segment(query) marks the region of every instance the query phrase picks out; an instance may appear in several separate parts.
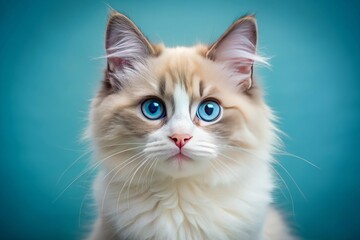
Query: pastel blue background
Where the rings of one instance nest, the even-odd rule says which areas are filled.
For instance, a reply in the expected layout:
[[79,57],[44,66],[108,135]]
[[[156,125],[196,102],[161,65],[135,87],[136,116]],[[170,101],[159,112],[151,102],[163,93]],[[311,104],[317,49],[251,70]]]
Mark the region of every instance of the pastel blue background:
[[[281,167],[277,168],[290,189],[282,187],[285,197],[278,191],[279,205],[285,209],[300,235],[305,239],[360,239],[360,149],[359,141],[360,133],[360,96],[359,92],[360,34],[360,4],[356,1],[313,1],[309,0],[297,1],[158,1],[120,1],[107,1],[112,7],[129,15],[152,41],[163,40],[168,46],[189,45],[202,41],[211,43],[238,17],[248,12],[257,14],[261,52],[272,57],[270,69],[260,69],[269,102],[281,118],[280,128],[290,136],[284,138],[288,151],[304,158],[319,166],[319,170],[298,159],[284,156],[280,158],[282,164],[293,177],[305,195],[304,199],[291,179]],[[87,149],[79,140],[85,126],[89,100],[94,93],[102,76],[104,61],[93,59],[104,54],[103,42],[108,10],[104,1],[35,0],[30,1],[0,1],[0,104],[1,108],[0,149],[0,239],[79,239],[86,231],[93,216],[89,194],[92,174],[85,174],[78,179],[54,202],[56,198],[88,165],[90,156],[86,155],[78,161],[60,178],[61,174]],[[290,199],[289,192],[293,198],[293,205]]]

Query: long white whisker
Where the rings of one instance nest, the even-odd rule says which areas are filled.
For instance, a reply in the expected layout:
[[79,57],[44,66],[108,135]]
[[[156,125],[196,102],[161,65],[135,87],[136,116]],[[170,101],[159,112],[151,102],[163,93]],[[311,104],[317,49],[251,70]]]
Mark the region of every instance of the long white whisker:
[[[278,165],[284,169],[284,170],[289,176],[302,196],[305,200],[306,199],[305,195],[298,185],[295,180],[292,176],[288,171],[280,162],[276,161],[277,164],[280,164]],[[253,154],[250,152],[241,148],[237,148],[242,151],[250,154],[258,158],[255,154]],[[318,166],[314,165],[312,166],[316,167]],[[308,163],[312,165],[309,161]],[[289,193],[291,192],[288,189]],[[260,158],[259,158],[260,160],[262,159]],[[306,161],[305,158],[304,160]]]
[[138,166],[141,165],[142,162],[141,161],[130,171],[129,172],[128,176],[131,177],[124,182],[122,187],[120,191],[119,192],[117,202],[117,209],[116,207],[117,211],[118,211],[120,204],[120,199],[122,192],[127,184],[130,180],[132,175],[133,175],[134,170],[137,169]]
[[270,166],[273,170],[280,178],[284,184],[289,194],[291,202],[292,210],[294,217],[295,215],[295,210],[294,201],[290,190],[288,186],[282,177],[271,164]]
[[149,184],[152,182],[154,174],[156,170],[157,164],[158,166],[159,159],[157,158],[155,158],[155,162],[156,162],[154,166],[152,174],[150,178]]
[[59,178],[56,183],[56,187],[60,182],[61,180],[68,171],[82,158],[88,154],[92,153],[91,152],[91,150],[90,150],[88,151],[87,151],[83,153],[74,161],[67,167],[59,177]]
[[299,156],[296,155],[288,152],[282,151],[278,150],[280,151],[278,151],[274,154],[280,155],[289,156],[303,161],[316,168],[320,170],[321,168],[316,165],[308,160]]
[[105,175],[104,179],[106,179],[111,173],[112,172],[116,170],[116,172],[111,178],[108,182],[105,189],[104,196],[103,200],[102,201],[101,209],[103,210],[103,209],[105,202],[105,198],[109,187],[115,177],[116,176],[117,176],[120,171],[133,162],[145,155],[143,152],[140,152],[127,159],[123,162],[121,163],[110,171]]
[[140,148],[143,146],[138,146],[140,147],[136,147],[128,149],[112,154],[109,156],[101,160],[92,166],[89,167],[89,168],[82,171],[79,176],[78,176],[69,184],[68,184],[66,188],[62,190],[58,196],[54,199],[52,203],[55,203],[70,187],[73,184],[80,178],[88,172],[93,169],[97,167],[106,160],[112,157],[127,151],[129,151]]
[[[128,193],[127,196],[128,207],[129,207],[129,203],[130,191],[130,187],[133,180],[135,176],[138,171],[139,170],[140,170],[142,166],[147,163],[149,158],[145,158],[143,161],[137,168],[132,176],[128,185],[127,192]],[[137,188],[138,190],[138,185]]]
[[258,160],[265,161],[265,159],[261,158],[261,157],[250,151],[240,147],[231,146],[227,145],[221,145],[220,147],[224,148],[225,147],[240,151],[241,152],[243,152],[253,156],[257,158]]
[[[142,176],[146,169],[148,170],[147,173],[149,170],[148,164],[151,168],[151,166],[153,163],[153,162],[150,157],[148,157],[147,162],[147,163],[144,167],[142,171],[140,173],[140,177],[139,175],[138,181],[136,185],[138,186],[140,185],[140,181],[142,178]],[[144,191],[143,190],[144,182],[145,182],[147,181],[143,181],[141,185],[140,192]],[[145,173],[145,177],[147,176]]]
[[279,162],[276,163],[279,164],[280,167],[286,172],[293,182],[301,194],[302,196],[305,200],[307,199],[305,195],[296,182],[292,176],[284,166]]
[[117,144],[107,145],[101,146],[101,148],[105,148],[112,147],[120,146],[135,145],[140,145],[145,146],[145,144],[143,143],[120,143],[122,144]]
[[[137,153],[127,159],[123,161],[115,167],[108,172],[104,177],[105,180],[112,172],[114,172],[117,168],[119,171],[115,172],[117,173],[113,175],[109,182],[113,182],[112,181],[115,175],[116,176],[123,168],[124,167],[133,162],[137,159],[139,158],[137,158],[133,159],[133,158],[138,156],[140,157],[146,154],[142,153],[144,152],[140,152],[138,153]],[[118,169],[119,167],[123,166],[122,168]],[[133,161],[130,161],[131,160]]]
[[[277,155],[282,155],[292,157],[296,159],[297,159],[301,160],[310,165],[318,169],[321,169],[318,166],[306,159],[291,153],[284,151],[280,150],[276,150],[275,153]],[[227,145],[221,145],[221,147],[225,147],[235,149],[237,149],[243,152],[246,152],[255,156],[257,156],[247,150],[243,148],[237,146]]]

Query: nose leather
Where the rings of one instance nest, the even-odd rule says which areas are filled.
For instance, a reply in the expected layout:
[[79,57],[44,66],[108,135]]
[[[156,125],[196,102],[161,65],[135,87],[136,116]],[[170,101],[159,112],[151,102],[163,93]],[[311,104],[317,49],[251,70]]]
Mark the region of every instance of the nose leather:
[[173,135],[169,137],[175,144],[177,146],[181,149],[187,142],[189,142],[192,137],[191,135],[187,134],[173,134]]

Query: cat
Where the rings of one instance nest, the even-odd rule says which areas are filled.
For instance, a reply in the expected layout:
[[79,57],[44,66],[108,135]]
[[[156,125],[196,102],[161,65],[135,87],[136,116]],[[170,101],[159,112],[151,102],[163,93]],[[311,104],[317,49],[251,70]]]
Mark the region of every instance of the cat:
[[163,44],[152,44],[128,17],[113,10],[109,17],[106,33],[107,68],[100,89],[91,104],[88,136],[93,144],[96,163],[100,170],[94,183],[94,194],[98,209],[98,216],[88,240],[119,239],[201,239],[288,240],[295,239],[281,214],[273,207],[271,193],[276,185],[272,166],[274,153],[280,143],[274,115],[263,99],[261,88],[254,78],[253,67],[255,63],[267,63],[265,58],[257,54],[257,25],[255,17],[251,15],[245,16],[234,22],[214,44],[189,47],[166,48]]

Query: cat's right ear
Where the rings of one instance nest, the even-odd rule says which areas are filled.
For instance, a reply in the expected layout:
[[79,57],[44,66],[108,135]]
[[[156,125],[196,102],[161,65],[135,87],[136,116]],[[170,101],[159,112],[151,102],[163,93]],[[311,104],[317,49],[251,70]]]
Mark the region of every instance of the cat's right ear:
[[[137,62],[143,62],[143,60],[149,56],[154,54],[154,50],[151,43],[147,39],[139,29],[129,18],[122,14],[115,11],[111,11],[107,26],[105,47],[106,45],[107,69],[108,74],[113,75],[124,72],[128,69],[134,69]],[[114,87],[120,88],[121,83],[112,79],[111,84]],[[110,81],[111,79],[106,79]]]

